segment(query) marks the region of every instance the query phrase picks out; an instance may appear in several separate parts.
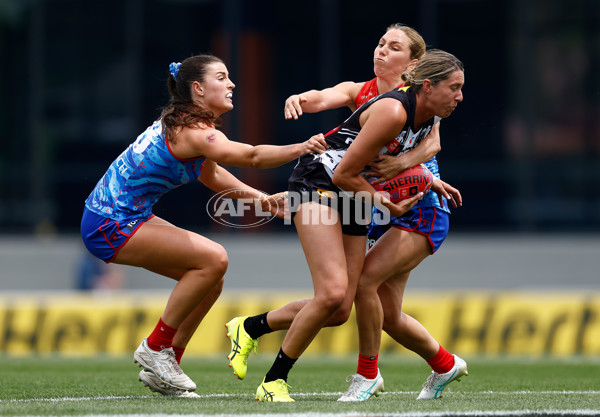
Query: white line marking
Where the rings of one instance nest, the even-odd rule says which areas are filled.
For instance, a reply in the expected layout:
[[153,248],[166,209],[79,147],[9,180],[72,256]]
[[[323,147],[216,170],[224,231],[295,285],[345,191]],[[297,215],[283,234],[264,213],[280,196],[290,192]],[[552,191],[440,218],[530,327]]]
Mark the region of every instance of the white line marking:
[[[137,396],[103,396],[81,397],[38,398],[0,400],[0,403],[17,403],[40,402],[58,402],[81,401],[113,400],[134,399],[157,398],[160,395],[141,395]],[[468,392],[469,396],[478,395],[510,395],[521,394],[544,395],[600,395],[600,391],[586,390],[588,391],[532,391],[525,390],[521,391],[508,392],[490,391]],[[251,394],[213,393],[209,394],[200,394],[200,398],[237,398],[248,398],[252,396]],[[329,396],[340,396],[344,392],[321,392],[303,393],[293,393],[293,396],[302,397]],[[381,395],[418,395],[419,391],[394,391],[392,392],[382,392]],[[460,391],[454,391],[453,394],[460,394]]]

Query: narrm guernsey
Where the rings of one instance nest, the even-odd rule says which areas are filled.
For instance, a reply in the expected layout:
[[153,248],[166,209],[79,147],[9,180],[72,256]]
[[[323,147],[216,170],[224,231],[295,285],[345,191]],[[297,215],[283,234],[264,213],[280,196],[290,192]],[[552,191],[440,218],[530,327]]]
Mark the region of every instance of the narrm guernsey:
[[414,120],[416,104],[416,96],[409,87],[401,87],[371,99],[359,108],[338,127],[325,135],[325,140],[331,147],[322,154],[310,154],[314,162],[318,162],[324,165],[331,177],[349,146],[357,137],[361,129],[359,121],[360,115],[375,102],[384,98],[393,98],[401,101],[407,114],[407,120],[401,132],[381,149],[379,154],[397,156],[407,152],[416,147],[431,131],[433,126],[441,120],[439,117],[435,116],[427,121],[418,129],[414,129]]
[[94,213],[118,221],[129,220],[138,217],[149,218],[152,214],[152,207],[163,194],[177,187],[192,182],[197,179],[200,174],[205,158],[179,159],[173,155],[163,132],[161,121],[159,120],[144,131],[110,166],[107,171],[97,184],[85,202],[86,207]]
[[[369,100],[379,94],[377,86],[377,76],[371,80],[366,82],[365,82],[355,100],[355,105],[357,109],[359,108]],[[449,213],[451,213],[446,200],[447,199],[443,198],[443,205],[440,204],[438,196],[435,192],[429,191],[417,204],[415,207],[436,207]],[[435,155],[430,160],[424,163],[424,164],[432,173],[436,178],[440,178],[438,163]],[[399,85],[398,88],[403,86]]]

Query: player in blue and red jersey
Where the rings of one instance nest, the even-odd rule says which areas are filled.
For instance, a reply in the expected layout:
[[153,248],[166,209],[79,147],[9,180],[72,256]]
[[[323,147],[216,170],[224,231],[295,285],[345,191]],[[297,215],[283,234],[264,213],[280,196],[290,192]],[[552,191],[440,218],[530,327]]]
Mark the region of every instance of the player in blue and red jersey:
[[323,140],[312,138],[305,142],[286,146],[259,145],[253,146],[229,140],[215,125],[221,115],[233,108],[233,84],[223,61],[211,55],[198,55],[171,65],[167,85],[171,98],[158,120],[149,127],[114,161],[86,200],[81,225],[81,236],[90,253],[105,261],[140,267],[178,281],[153,332],[143,340],[134,354],[134,360],[143,368],[138,378],[152,390],[166,395],[192,397],[197,386],[180,368],[179,363],[186,346],[201,321],[220,294],[228,261],[227,253],[222,246],[196,233],[177,227],[152,213],[152,207],[164,194],[177,187],[198,180],[215,192],[235,191],[227,193],[229,197],[259,200],[263,209],[279,216],[283,215],[274,197],[270,197],[240,181],[219,165],[265,168],[275,167],[291,161],[305,153],[320,152],[325,149]]

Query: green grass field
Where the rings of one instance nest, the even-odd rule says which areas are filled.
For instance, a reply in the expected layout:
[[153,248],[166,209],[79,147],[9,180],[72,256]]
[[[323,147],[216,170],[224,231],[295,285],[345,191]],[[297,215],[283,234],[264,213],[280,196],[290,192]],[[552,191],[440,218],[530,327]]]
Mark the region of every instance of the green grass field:
[[184,359],[182,367],[197,384],[201,399],[165,398],[146,389],[137,379],[138,369],[130,358],[67,359],[54,357],[15,358],[0,355],[0,415],[24,416],[103,415],[262,415],[299,415],[312,416],[335,415],[340,416],[393,415],[397,416],[488,415],[600,415],[600,359],[505,359],[465,358],[469,365],[469,376],[450,384],[440,400],[416,401],[416,397],[430,370],[422,360],[383,356],[379,363],[385,381],[386,393],[363,403],[337,403],[336,399],[348,386],[344,379],[356,368],[355,358],[311,357],[301,358],[292,371],[289,382],[295,403],[280,404],[254,402],[254,393],[271,363],[272,356],[254,356],[250,358],[248,377],[242,381],[233,376],[225,358]]

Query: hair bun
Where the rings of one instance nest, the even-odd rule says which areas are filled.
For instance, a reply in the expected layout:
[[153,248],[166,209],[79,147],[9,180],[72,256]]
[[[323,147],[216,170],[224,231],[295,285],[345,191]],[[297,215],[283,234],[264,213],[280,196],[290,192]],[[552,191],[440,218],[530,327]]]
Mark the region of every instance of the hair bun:
[[181,63],[177,63],[173,62],[169,65],[169,70],[174,79],[177,80],[178,75],[180,66],[181,66]]

